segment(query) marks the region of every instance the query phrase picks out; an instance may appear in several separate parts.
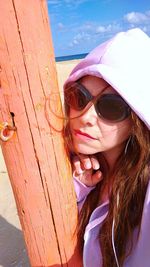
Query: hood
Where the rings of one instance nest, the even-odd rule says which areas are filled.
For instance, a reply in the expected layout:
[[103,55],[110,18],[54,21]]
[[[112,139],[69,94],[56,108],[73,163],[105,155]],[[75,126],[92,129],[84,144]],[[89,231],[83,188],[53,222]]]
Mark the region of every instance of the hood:
[[86,75],[90,75],[102,78],[106,81],[122,96],[132,109],[140,118],[147,126],[150,130],[150,61],[150,39],[141,29],[135,28],[125,32],[121,32],[117,34],[111,39],[104,43],[100,45],[93,50],[73,69],[70,75],[66,81],[64,85],[64,90],[68,83],[73,82]]

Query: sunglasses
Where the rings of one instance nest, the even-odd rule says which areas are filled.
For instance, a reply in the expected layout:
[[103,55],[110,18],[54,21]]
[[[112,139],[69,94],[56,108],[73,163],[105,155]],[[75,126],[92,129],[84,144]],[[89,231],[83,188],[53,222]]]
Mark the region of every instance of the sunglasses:
[[118,122],[122,121],[128,117],[131,113],[131,109],[128,105],[122,98],[120,95],[112,94],[104,94],[96,96],[96,97],[91,95],[89,91],[81,84],[78,82],[74,82],[70,87],[66,89],[65,94],[65,104],[71,108],[78,111],[82,111],[88,104],[89,102],[93,102],[96,111],[98,116],[103,119],[112,122]]

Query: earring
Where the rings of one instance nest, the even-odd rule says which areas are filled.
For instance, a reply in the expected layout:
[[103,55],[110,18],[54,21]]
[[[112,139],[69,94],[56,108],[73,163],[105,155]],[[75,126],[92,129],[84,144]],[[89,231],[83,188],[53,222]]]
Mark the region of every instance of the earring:
[[125,155],[126,155],[129,144],[132,139],[132,135],[129,137],[124,150]]

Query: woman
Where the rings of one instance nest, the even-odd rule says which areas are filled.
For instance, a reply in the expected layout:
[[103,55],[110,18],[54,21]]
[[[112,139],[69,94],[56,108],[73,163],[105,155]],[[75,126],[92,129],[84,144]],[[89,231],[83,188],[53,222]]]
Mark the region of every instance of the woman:
[[64,87],[65,97],[65,107],[67,119],[67,123],[65,127],[65,140],[71,155],[75,188],[79,210],[78,237],[79,245],[84,267],[112,267],[116,266],[131,267],[150,267],[150,238],[149,234],[150,224],[150,185],[149,181],[150,173],[149,167],[150,155],[150,112],[149,107],[150,85],[150,77],[149,73],[150,65],[150,40],[148,36],[139,29],[133,29],[126,32],[122,32],[118,34],[113,38],[97,47],[84,59],[76,66],[65,83]]

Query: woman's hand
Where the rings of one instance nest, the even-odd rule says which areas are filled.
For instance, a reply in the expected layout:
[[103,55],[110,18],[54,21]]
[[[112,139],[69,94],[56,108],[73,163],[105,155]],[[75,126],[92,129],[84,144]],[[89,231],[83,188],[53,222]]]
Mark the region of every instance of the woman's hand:
[[100,170],[100,165],[98,159],[93,155],[86,155],[80,154],[79,156],[75,156],[72,158],[73,172],[76,178],[77,178],[83,183],[87,186],[95,186],[98,182],[102,180],[103,176],[102,177],[102,173]]

